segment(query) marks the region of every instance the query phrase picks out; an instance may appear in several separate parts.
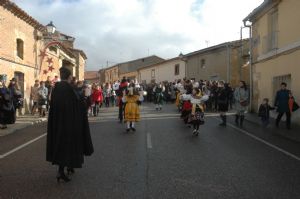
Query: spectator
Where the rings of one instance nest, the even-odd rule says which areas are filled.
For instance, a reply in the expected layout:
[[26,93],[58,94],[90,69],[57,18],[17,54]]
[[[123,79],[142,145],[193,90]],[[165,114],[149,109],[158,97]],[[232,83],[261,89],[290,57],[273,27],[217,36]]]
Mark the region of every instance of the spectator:
[[243,124],[245,117],[245,113],[248,109],[249,99],[249,92],[246,84],[244,81],[240,81],[240,84],[238,88],[236,88],[234,93],[236,112],[235,121],[237,125],[243,126]]
[[34,115],[39,105],[38,102],[39,104],[39,92],[38,94],[40,83],[39,85],[39,80],[35,80],[35,84],[34,85],[31,89],[31,93],[30,95],[32,102],[31,114]]
[[45,82],[41,81],[40,84],[40,86],[38,90],[39,102],[38,104],[39,106],[40,117],[45,117],[46,115],[46,106],[48,102],[48,90],[45,85]]
[[281,88],[276,94],[274,106],[277,107],[278,117],[277,115],[276,122],[276,127],[279,127],[279,124],[283,115],[286,114],[286,125],[287,129],[291,129],[291,111],[289,107],[289,98],[290,92],[287,88],[287,84],[284,82],[281,83]]
[[11,124],[15,123],[16,117],[15,110],[13,104],[13,97],[10,89],[7,88],[5,84],[6,82],[6,75],[0,75],[0,129],[5,129],[7,128],[7,124]]

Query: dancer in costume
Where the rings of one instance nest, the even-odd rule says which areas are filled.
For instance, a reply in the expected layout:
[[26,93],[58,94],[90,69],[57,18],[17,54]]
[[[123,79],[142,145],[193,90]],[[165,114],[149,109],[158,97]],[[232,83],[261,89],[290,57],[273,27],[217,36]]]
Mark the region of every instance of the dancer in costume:
[[205,108],[204,104],[206,100],[207,101],[209,97],[206,95],[203,96],[201,90],[198,88],[194,88],[193,90],[193,94],[191,98],[192,109],[191,114],[191,124],[193,124],[193,135],[199,136],[199,127],[204,124],[204,114]]
[[139,95],[138,91],[135,89],[134,84],[131,84],[129,88],[128,87],[127,95],[125,91],[124,90],[123,95],[122,102],[125,103],[125,121],[127,125],[126,131],[129,132],[130,130],[135,131],[136,131],[135,127],[135,123],[139,121],[140,119],[140,110],[139,106],[144,99],[142,95]]
[[160,85],[156,85],[153,90],[154,94],[156,108],[157,112],[158,110],[162,110],[163,98],[163,92],[165,91],[165,87],[161,84]]

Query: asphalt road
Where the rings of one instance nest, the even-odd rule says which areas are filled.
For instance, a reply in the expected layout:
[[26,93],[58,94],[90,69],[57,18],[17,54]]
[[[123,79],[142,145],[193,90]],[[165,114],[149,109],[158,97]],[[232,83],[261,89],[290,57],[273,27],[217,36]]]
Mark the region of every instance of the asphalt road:
[[[57,183],[55,177],[57,168],[45,161],[45,136],[0,159],[0,199],[34,198],[65,198],[105,198],[128,199],[159,198],[195,198],[204,199],[208,198],[233,199],[237,198],[246,199],[267,199],[271,198],[294,199],[300,198],[300,161],[296,159],[300,156],[300,144],[264,133],[265,130],[249,123],[245,124],[246,128],[242,130],[229,126],[225,128],[218,126],[218,118],[208,114],[205,125],[200,127],[200,135],[196,137],[192,136],[192,130],[185,126],[181,120],[173,105],[168,105],[160,112],[155,112],[153,104],[144,104],[142,108],[142,121],[137,125],[135,133],[125,133],[125,125],[117,122],[117,108],[102,109],[99,118],[90,118],[90,124],[95,151],[92,157],[86,157],[84,167],[76,172],[70,183]],[[0,156],[31,140],[46,133],[46,124],[40,124],[0,138]],[[248,135],[255,135],[255,139]]]

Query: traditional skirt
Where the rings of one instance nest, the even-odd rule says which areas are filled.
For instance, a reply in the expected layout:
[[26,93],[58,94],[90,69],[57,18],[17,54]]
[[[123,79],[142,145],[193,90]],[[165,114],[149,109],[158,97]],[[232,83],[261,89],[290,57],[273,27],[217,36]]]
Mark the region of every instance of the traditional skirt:
[[140,119],[140,114],[139,105],[137,103],[138,97],[132,96],[134,97],[127,97],[126,100],[127,101],[125,107],[125,121],[128,122],[138,122]]

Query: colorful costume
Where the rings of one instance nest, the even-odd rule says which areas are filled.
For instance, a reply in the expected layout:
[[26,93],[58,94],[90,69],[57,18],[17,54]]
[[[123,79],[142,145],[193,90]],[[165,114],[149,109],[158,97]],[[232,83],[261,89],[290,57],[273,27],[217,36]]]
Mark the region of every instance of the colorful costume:
[[125,100],[122,101],[126,103],[125,110],[125,121],[128,122],[138,122],[140,119],[140,112],[138,103],[139,99],[139,96],[137,95],[128,96],[130,95],[126,96],[125,95]]
[[122,102],[125,103],[125,120],[127,123],[127,131],[128,133],[130,129],[134,131],[135,131],[135,122],[138,122],[140,119],[140,111],[139,106],[140,104],[143,100],[143,96],[138,95],[138,94],[133,92],[133,89],[135,88],[129,88],[128,90],[128,94],[122,98]]
[[204,124],[204,113],[205,109],[204,107],[204,103],[208,98],[208,96],[203,96],[203,98],[201,93],[200,93],[196,96],[192,96],[191,102],[192,104],[191,120],[190,121],[192,125],[193,123],[193,127],[194,129],[193,134],[198,136],[199,132],[199,127]]
[[163,99],[163,95],[164,97],[163,92],[165,91],[164,87],[157,87],[157,86],[153,89],[154,95],[155,101],[154,101],[156,106],[156,110],[160,110],[162,109]]

